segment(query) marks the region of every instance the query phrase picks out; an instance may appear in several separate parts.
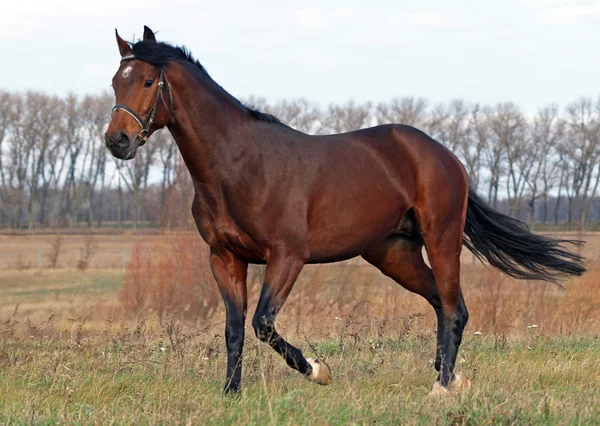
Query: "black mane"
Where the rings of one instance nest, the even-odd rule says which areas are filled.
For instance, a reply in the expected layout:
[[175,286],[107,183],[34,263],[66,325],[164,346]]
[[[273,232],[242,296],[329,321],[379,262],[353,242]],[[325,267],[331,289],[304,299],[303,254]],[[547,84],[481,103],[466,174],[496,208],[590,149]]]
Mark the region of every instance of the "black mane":
[[[210,78],[210,76],[202,64],[192,56],[191,52],[184,46],[175,46],[162,42],[155,42],[139,41],[131,44],[133,55],[138,59],[157,67],[164,68],[169,61],[176,61],[189,63],[195,66],[196,70],[204,76]],[[251,116],[258,120],[275,123],[282,123],[278,118],[270,114],[264,113],[248,105],[242,103],[232,96],[244,108],[249,112]]]

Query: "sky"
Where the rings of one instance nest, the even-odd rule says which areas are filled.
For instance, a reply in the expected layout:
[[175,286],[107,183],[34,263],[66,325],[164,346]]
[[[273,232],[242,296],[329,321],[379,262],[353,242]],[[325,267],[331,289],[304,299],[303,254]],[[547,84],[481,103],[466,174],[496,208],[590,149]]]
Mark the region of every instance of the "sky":
[[0,89],[12,91],[38,90],[61,95],[71,92],[78,94],[97,93],[107,90],[120,58],[114,35],[115,27],[127,41],[141,36],[144,24],[153,29],[160,41],[187,46],[218,83],[235,96],[246,100],[250,95],[265,97],[268,101],[304,97],[324,105],[350,100],[380,102],[399,96],[421,96],[433,103],[459,98],[487,104],[512,100],[525,111],[534,111],[552,101],[563,107],[580,96],[598,97],[600,93],[600,1],[509,0],[501,1],[355,1],[351,0],[255,1],[145,1],[26,0],[3,3],[0,13],[0,41],[2,56],[0,71]]

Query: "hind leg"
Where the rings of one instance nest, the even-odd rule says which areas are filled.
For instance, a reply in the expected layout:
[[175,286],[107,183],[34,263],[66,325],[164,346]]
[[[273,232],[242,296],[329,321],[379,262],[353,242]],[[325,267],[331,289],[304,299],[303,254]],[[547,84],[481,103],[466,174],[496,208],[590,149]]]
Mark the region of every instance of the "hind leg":
[[[464,220],[446,218],[442,220],[434,215],[430,215],[419,222],[420,228],[435,279],[441,305],[443,326],[441,367],[439,379],[439,385],[446,387],[455,379],[454,370],[459,346],[462,340],[463,331],[468,319],[468,312],[466,308],[460,287],[460,254],[462,247],[462,237]],[[417,210],[417,221],[422,217]]]
[[438,381],[440,385],[446,387],[455,379],[454,370],[459,347],[461,343],[464,329],[468,320],[468,314],[459,283],[459,255],[450,255],[443,248],[443,243],[442,248],[434,245],[434,249],[429,249],[428,253],[436,280],[442,307],[442,318],[443,324],[441,369]]
[[437,341],[435,367],[438,372],[441,368],[444,330],[444,322],[441,302],[432,271],[425,263],[422,254],[423,244],[419,236],[415,235],[411,239],[398,236],[390,237],[363,255],[364,259],[379,269],[382,273],[391,278],[408,290],[420,295],[430,303],[437,315]]

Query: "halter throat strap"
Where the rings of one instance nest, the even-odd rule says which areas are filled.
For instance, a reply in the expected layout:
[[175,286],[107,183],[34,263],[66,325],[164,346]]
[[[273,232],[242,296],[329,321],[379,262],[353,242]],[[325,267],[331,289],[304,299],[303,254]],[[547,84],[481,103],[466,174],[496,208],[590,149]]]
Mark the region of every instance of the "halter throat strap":
[[[147,115],[146,119],[142,118],[134,109],[122,104],[117,104],[112,107],[111,118],[117,111],[123,111],[130,115],[139,125],[141,129],[136,138],[140,140],[139,146],[143,146],[146,142],[152,125],[153,124],[158,104],[161,100],[167,107],[163,94],[164,85],[167,85],[169,97],[169,121],[171,120],[172,114],[172,107],[173,101],[171,88],[168,82],[163,68],[161,66],[159,77],[157,93],[152,107]],[[137,59],[134,55],[129,55],[122,57],[121,62],[123,62]]]

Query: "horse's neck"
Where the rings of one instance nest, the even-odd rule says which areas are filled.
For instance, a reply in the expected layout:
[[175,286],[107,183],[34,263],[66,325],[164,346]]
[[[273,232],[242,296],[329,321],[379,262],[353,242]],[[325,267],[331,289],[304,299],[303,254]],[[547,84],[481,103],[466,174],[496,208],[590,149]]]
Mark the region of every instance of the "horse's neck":
[[242,129],[248,129],[249,115],[242,106],[215,83],[207,77],[207,81],[201,82],[190,76],[182,74],[179,78],[174,79],[172,83],[175,107],[174,114],[174,123],[169,125],[169,129],[177,143],[183,158],[195,182],[200,182],[206,185],[219,182],[227,176],[220,176],[225,173],[224,168],[242,147],[247,139],[238,137]]

